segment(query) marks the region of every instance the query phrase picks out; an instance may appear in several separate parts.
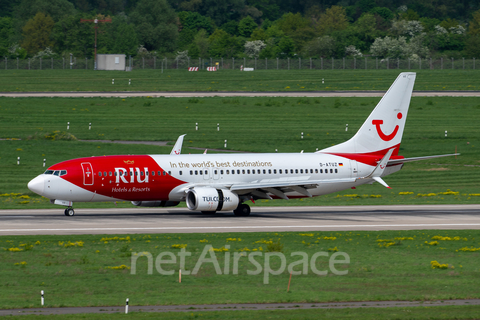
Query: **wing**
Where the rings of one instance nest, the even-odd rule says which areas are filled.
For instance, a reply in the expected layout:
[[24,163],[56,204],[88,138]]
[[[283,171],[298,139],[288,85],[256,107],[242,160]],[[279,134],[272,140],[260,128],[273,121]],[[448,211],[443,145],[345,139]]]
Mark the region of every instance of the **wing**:
[[348,183],[355,182],[357,178],[346,178],[344,179],[336,179],[314,180],[301,180],[271,179],[267,181],[264,180],[256,182],[240,184],[234,184],[228,187],[230,190],[235,192],[238,194],[250,194],[258,198],[265,199],[273,199],[267,194],[269,193],[273,194],[280,198],[289,200],[285,193],[297,191],[297,192],[308,197],[313,197],[307,189],[313,189],[323,184],[338,183]]

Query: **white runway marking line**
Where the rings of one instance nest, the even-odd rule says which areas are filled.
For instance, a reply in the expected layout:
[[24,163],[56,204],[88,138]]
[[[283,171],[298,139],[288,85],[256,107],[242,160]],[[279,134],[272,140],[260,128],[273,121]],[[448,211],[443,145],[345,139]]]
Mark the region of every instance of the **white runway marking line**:
[[356,227],[360,228],[383,227],[440,227],[463,226],[480,226],[480,224],[471,224],[464,223],[466,224],[401,224],[379,225],[328,225],[292,226],[241,226],[219,227],[160,227],[138,228],[83,228],[61,229],[0,229],[0,232],[17,232],[34,231],[38,232],[45,231],[111,231],[116,230],[120,231],[127,230],[188,230],[211,229],[259,229],[282,228],[351,228]]

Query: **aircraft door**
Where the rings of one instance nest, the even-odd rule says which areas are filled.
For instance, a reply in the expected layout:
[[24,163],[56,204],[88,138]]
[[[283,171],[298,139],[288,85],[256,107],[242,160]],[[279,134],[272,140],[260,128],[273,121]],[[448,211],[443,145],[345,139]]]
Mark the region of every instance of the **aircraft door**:
[[83,181],[84,185],[93,185],[94,180],[93,173],[93,169],[91,163],[87,162],[85,163],[81,163],[82,168],[83,172]]
[[357,161],[355,160],[350,160],[351,176],[353,178],[358,176],[358,170]]

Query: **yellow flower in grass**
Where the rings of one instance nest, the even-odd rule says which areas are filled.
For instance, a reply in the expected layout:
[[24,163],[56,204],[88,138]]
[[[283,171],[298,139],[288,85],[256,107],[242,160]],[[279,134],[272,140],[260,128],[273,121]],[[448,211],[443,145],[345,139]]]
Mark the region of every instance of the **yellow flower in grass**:
[[170,247],[172,248],[179,249],[186,248],[187,246],[187,244],[174,244]]
[[[441,264],[436,261],[431,261],[431,268],[434,269],[448,269],[449,267],[449,265],[447,264]],[[452,266],[450,268],[454,269],[454,266]]]

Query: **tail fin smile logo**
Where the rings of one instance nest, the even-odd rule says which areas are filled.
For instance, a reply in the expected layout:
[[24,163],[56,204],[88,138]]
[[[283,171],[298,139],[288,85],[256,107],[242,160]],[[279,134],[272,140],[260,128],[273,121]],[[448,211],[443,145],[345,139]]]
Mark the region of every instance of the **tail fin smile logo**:
[[[396,135],[399,129],[399,127],[400,126],[396,125],[392,133],[390,134],[385,134],[380,127],[381,124],[383,124],[383,120],[372,120],[372,124],[375,125],[377,132],[380,138],[384,141],[391,141]],[[398,113],[397,116],[398,119],[402,119],[402,113]]]

